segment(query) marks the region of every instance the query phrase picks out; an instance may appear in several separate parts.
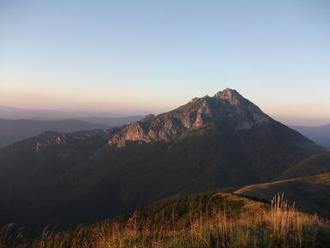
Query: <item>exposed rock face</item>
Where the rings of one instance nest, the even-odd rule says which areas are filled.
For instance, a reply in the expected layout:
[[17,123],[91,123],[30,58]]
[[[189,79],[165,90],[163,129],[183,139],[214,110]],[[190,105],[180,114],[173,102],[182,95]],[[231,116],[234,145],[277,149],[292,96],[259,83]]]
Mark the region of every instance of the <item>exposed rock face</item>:
[[265,114],[255,105],[243,97],[235,90],[228,88],[217,93],[212,97],[207,96],[199,98],[194,98],[188,103],[172,111],[156,116],[151,115],[141,121],[135,122],[125,127],[109,139],[108,144],[123,147],[129,142],[140,143],[148,143],[161,140],[166,141],[178,137],[183,134],[188,130],[202,128],[208,125],[218,123],[227,123],[236,130],[252,128],[254,126],[269,121],[270,117]]
[[231,104],[233,105],[237,105],[240,104],[239,98],[242,98],[239,93],[235,90],[232,90],[228,88],[227,88],[222,91],[217,92],[215,95],[215,97],[216,97],[223,100],[227,101]]
[[[40,152],[47,148],[50,145],[58,145],[65,144],[67,141],[67,135],[63,133],[51,132],[46,132],[46,136],[36,142],[34,145],[34,149],[36,152]],[[41,137],[41,135],[38,136]]]

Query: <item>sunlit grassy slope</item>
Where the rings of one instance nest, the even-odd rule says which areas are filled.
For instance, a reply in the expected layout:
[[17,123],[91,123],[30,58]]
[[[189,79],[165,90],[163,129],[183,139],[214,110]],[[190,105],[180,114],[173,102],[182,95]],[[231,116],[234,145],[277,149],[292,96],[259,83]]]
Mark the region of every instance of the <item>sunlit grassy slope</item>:
[[302,210],[306,211],[310,213],[316,213],[322,216],[330,218],[330,172],[327,172],[311,176],[291,179],[272,182],[272,183],[257,184],[243,187],[234,193],[240,194],[251,197],[255,197],[260,199],[264,199],[270,201],[274,195],[279,192],[283,192],[286,198],[291,202],[295,202],[296,207]]
[[[328,247],[330,240],[330,227],[328,222],[315,216],[300,213],[286,203],[281,196],[277,196],[271,205],[247,199],[231,193],[204,193],[177,197],[161,201],[144,208],[135,211],[128,215],[100,222],[90,226],[80,226],[74,230],[60,233],[45,231],[40,240],[28,243],[21,238],[20,242],[16,243],[14,247],[23,247],[27,244],[35,248],[59,248],[63,247],[80,248],[88,247],[103,248],[131,248],[154,247],[179,248],[254,247]],[[9,236],[4,227],[0,240],[0,247],[7,247]]]

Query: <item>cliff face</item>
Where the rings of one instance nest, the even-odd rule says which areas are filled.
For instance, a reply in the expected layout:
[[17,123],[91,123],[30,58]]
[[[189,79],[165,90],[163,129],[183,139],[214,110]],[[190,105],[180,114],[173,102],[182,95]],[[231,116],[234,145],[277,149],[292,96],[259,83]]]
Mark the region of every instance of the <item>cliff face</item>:
[[125,127],[119,132],[110,138],[108,142],[109,145],[115,145],[122,148],[127,142],[142,143],[148,143],[156,141],[167,141],[178,137],[188,131],[192,129],[202,128],[208,125],[217,123],[220,124],[227,124],[238,130],[251,128],[262,123],[268,122],[272,119],[265,114],[255,105],[240,95],[237,91],[230,89],[226,89],[217,93],[212,97],[207,96],[200,98],[194,98],[188,103],[172,111],[156,116],[151,116],[142,121],[135,122]]

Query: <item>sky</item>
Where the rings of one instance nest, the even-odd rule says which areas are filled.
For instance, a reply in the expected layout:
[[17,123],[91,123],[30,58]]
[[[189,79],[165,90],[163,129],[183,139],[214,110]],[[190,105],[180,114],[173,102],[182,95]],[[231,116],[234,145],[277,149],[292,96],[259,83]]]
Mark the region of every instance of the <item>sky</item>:
[[29,108],[136,113],[156,113],[167,111],[185,103],[195,96],[213,95],[226,87],[233,88],[258,105],[265,112],[286,122],[320,124],[330,121],[330,1],[326,0],[261,0],[205,1],[193,0],[141,1],[63,0],[52,1],[40,0],[0,0],[0,105]]

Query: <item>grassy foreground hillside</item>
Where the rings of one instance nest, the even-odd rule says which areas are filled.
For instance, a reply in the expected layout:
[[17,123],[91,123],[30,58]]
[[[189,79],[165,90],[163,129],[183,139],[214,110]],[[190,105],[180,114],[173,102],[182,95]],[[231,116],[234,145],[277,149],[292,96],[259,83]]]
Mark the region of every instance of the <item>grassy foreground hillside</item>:
[[276,181],[271,183],[257,184],[243,187],[235,192],[235,193],[243,195],[250,197],[254,197],[265,200],[270,201],[274,195],[279,192],[283,192],[286,197],[291,203],[295,202],[296,206],[300,209],[308,212],[312,214],[316,213],[320,215],[325,217],[330,218],[330,172],[326,172],[320,174],[306,177],[296,178],[286,180]]
[[9,247],[9,243],[13,244],[14,240],[18,240],[13,247],[56,248],[66,247],[77,248],[91,247],[100,248],[106,247],[110,248],[149,247],[185,248],[232,247],[329,247],[330,237],[330,227],[328,222],[315,216],[300,213],[286,203],[281,196],[277,196],[271,205],[247,199],[231,193],[204,193],[172,198],[156,203],[144,208],[137,210],[129,215],[105,221],[89,226],[78,227],[74,230],[60,233],[45,231],[40,240],[28,243],[22,234],[12,231],[7,227],[2,228],[0,238],[0,247]]

